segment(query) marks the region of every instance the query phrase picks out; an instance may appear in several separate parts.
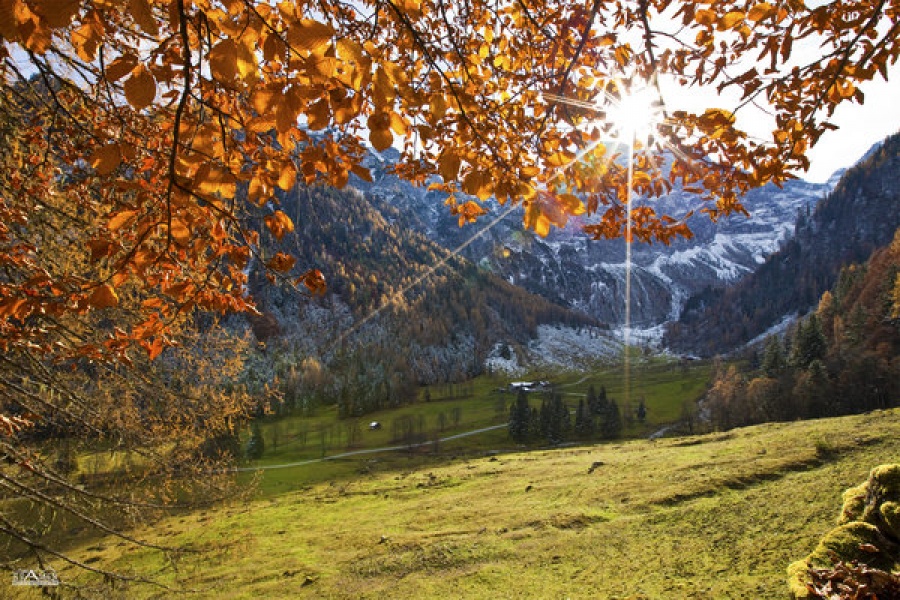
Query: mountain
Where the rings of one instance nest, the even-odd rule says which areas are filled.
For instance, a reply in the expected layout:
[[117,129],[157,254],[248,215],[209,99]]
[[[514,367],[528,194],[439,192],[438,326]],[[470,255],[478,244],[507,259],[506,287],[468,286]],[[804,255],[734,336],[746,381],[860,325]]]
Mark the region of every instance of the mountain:
[[794,234],[754,272],[727,289],[708,288],[687,301],[678,322],[669,326],[665,341],[674,350],[710,354],[731,350],[766,332],[789,316],[805,312],[817,304],[821,295],[835,283],[843,265],[865,261],[874,250],[889,243],[900,221],[900,135],[896,133],[867,154],[865,159],[843,174],[834,190],[808,214],[802,212],[797,219]]
[[462,381],[482,372],[491,357],[498,366],[513,371],[531,363],[561,336],[586,348],[582,361],[616,353],[619,348],[597,320],[536,296],[484,270],[426,238],[410,220],[418,218],[363,191],[300,186],[279,197],[280,208],[295,222],[295,228],[276,240],[261,222],[256,223],[265,253],[285,252],[295,257],[300,268],[316,267],[324,272],[329,291],[321,298],[306,298],[290,285],[272,285],[271,276],[255,261],[250,268],[250,289],[262,314],[249,322],[258,340],[265,344],[267,356],[254,366],[256,380],[286,382],[285,397],[306,401],[312,396],[339,401],[339,408],[352,415],[415,398],[417,384]]
[[[380,157],[371,157],[368,164],[373,174],[372,184],[358,180],[353,184],[365,193],[412,216],[408,223],[445,248],[454,249],[484,270],[562,306],[577,310],[616,327],[625,322],[625,244],[621,241],[592,241],[579,229],[586,221],[573,218],[565,229],[554,229],[546,239],[523,230],[521,210],[492,206],[492,213],[473,225],[459,226],[457,218],[450,215],[443,203],[445,195],[418,188],[389,174],[386,168],[393,158],[390,150]],[[709,287],[721,287],[758,268],[770,253],[775,252],[791,233],[798,214],[806,211],[834,188],[836,178],[822,185],[790,180],[781,188],[771,185],[749,192],[744,201],[751,218],[736,215],[713,222],[699,214],[688,221],[696,237],[674,242],[671,246],[635,244],[632,259],[632,327],[651,329],[679,317],[687,299]],[[669,195],[648,201],[665,214],[682,215],[698,207],[697,196],[677,189]]]

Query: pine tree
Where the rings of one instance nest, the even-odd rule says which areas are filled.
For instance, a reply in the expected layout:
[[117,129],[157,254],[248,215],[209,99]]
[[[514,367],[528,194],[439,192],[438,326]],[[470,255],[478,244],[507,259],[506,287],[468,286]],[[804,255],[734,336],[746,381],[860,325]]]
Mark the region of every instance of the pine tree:
[[826,353],[827,345],[818,317],[814,313],[798,325],[792,356],[792,362],[796,367],[806,369],[813,361],[823,359]]
[[772,378],[776,378],[783,370],[787,366],[781,341],[777,336],[770,336],[767,340],[762,361],[762,369],[766,376]]
[[644,423],[646,420],[647,412],[647,408],[643,396],[640,400],[636,413],[637,418],[640,423]]
[[251,434],[245,449],[245,455],[248,460],[259,460],[264,455],[265,447],[264,440],[258,423],[255,421],[251,427]]
[[527,441],[529,434],[531,413],[528,402],[527,393],[523,390],[519,390],[516,400],[510,408],[509,429],[509,434],[512,439],[519,443]]
[[604,439],[614,439],[620,437],[622,432],[623,426],[620,410],[616,401],[610,399],[606,404],[600,417],[599,423],[600,433]]

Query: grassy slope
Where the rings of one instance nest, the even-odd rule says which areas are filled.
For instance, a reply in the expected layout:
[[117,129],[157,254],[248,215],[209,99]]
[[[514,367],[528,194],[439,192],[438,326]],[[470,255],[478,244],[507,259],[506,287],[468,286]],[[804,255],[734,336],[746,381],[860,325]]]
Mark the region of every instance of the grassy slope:
[[[429,440],[504,423],[508,420],[508,408],[515,398],[513,393],[499,394],[496,389],[507,384],[506,378],[479,377],[471,383],[470,394],[458,399],[445,399],[448,386],[433,386],[430,391],[433,402],[421,402],[400,408],[376,412],[357,419],[361,435],[355,444],[347,446],[347,430],[353,420],[338,421],[334,407],[324,408],[312,417],[294,416],[264,421],[261,425],[266,451],[262,459],[252,464],[264,466],[318,459],[322,457],[321,429],[332,428],[325,455],[329,456],[350,451],[391,446],[398,443],[392,439],[391,424],[395,418],[406,416],[424,419],[426,436]],[[625,437],[643,437],[680,418],[683,402],[694,402],[704,391],[709,377],[710,365],[701,362],[682,369],[674,362],[653,361],[635,366],[631,384],[631,404],[634,411],[642,397],[648,410],[645,424],[635,422],[624,431]],[[354,459],[307,466],[301,471],[269,471],[261,482],[263,495],[289,491],[312,482],[355,475],[362,471],[372,471],[372,456],[364,455]],[[541,377],[537,376],[528,379],[551,379],[558,385],[565,401],[573,410],[592,384],[598,392],[605,385],[610,397],[622,405],[625,396],[621,368],[610,368],[585,376],[579,373]],[[513,447],[505,429],[441,445],[442,454],[467,453]],[[378,469],[404,467],[405,458],[384,455],[378,459]],[[370,421],[380,421],[384,427],[379,431],[368,431]],[[438,431],[438,416],[441,412],[447,418],[444,431]],[[457,425],[451,418],[453,408],[459,408],[461,417]],[[540,406],[540,393],[530,398],[531,406]]]
[[[142,550],[125,553],[125,545],[111,540],[76,551],[80,558],[126,569],[132,564],[168,583],[199,590],[197,598],[498,598],[782,598],[786,593],[784,570],[790,561],[807,554],[836,518],[842,490],[863,480],[873,465],[900,461],[900,410],[844,418],[761,426],[702,437],[632,442],[451,461],[422,469],[360,476],[238,505],[165,520],[145,535],[162,542],[203,547],[207,552],[180,559],[177,574],[158,552]],[[170,597],[158,588],[139,586],[123,591],[123,597]],[[70,570],[61,570],[61,578],[87,578]]]

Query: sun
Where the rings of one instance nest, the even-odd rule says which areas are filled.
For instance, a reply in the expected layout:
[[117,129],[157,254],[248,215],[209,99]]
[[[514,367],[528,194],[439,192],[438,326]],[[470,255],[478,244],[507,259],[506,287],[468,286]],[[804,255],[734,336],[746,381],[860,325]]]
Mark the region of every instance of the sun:
[[616,138],[621,142],[629,144],[641,143],[646,144],[651,136],[655,133],[663,118],[662,104],[657,90],[650,87],[641,87],[626,91],[617,98],[607,98],[610,103],[605,109],[605,121],[613,126]]

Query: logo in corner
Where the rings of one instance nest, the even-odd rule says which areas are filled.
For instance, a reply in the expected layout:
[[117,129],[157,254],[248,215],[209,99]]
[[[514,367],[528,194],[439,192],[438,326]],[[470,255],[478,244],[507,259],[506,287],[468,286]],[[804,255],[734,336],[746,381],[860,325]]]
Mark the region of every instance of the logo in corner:
[[21,569],[13,571],[12,586],[58,586],[60,583],[57,573],[51,568],[41,570],[33,569]]

